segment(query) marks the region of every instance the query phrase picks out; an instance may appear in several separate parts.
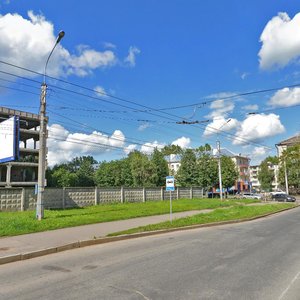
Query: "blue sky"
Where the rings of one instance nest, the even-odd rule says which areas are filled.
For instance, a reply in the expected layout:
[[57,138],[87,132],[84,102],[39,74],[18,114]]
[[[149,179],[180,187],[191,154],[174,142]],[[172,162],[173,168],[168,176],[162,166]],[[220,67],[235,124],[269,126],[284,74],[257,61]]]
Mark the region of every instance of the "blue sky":
[[[197,147],[206,143],[214,145],[219,138],[222,145],[234,152],[250,155],[253,164],[258,163],[266,156],[276,154],[275,143],[299,133],[300,87],[286,88],[300,82],[299,58],[300,54],[300,7],[298,1],[198,1],[194,0],[178,1],[165,0],[161,1],[48,1],[13,0],[0,2],[0,61],[42,73],[48,55],[60,30],[64,30],[66,34],[61,43],[55,50],[47,68],[47,74],[67,82],[48,78],[49,156],[50,165],[70,159],[77,155],[92,155],[99,160],[119,159],[135,148],[150,153],[154,147],[174,143],[186,147]],[[39,98],[39,87],[43,77],[0,62],[0,105],[14,107],[22,110],[38,112]],[[235,97],[235,95],[274,88],[278,90]],[[204,123],[191,125],[175,124],[184,120],[188,122],[205,121]],[[246,114],[255,111],[255,115]]]

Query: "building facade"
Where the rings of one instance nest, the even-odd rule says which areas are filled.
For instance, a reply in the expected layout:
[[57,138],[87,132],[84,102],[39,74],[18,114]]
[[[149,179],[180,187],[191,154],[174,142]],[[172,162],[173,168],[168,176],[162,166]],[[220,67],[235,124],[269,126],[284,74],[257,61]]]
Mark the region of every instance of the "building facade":
[[0,107],[0,123],[13,116],[18,116],[20,121],[19,142],[20,140],[19,155],[19,160],[5,163],[0,163],[0,187],[34,186],[37,182],[38,170],[38,157],[39,151],[37,147],[39,139],[39,115],[27,112],[20,111],[4,107]]
[[294,146],[298,144],[300,144],[300,134],[299,134],[295,136],[294,136],[279,143],[275,145],[277,149],[278,157],[280,157],[282,155],[283,151],[287,149],[289,147]]
[[[250,166],[250,180],[252,189],[257,191],[261,191],[261,185],[259,181],[258,176],[260,170],[260,166],[258,165],[252,165],[254,166]],[[269,170],[271,170],[272,171],[274,175],[274,179],[272,183],[272,191],[276,191],[279,190],[279,177],[278,179],[279,173],[279,165],[270,163],[268,165]]]

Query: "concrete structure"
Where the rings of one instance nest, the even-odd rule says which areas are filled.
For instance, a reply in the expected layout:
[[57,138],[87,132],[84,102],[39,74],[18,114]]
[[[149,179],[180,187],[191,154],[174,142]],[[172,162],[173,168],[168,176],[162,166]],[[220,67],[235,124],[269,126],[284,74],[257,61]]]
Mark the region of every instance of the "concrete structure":
[[300,144],[300,134],[294,136],[283,141],[275,145],[277,149],[278,155],[279,158],[281,156],[283,151],[287,149],[289,147],[294,146],[298,144]]
[[[261,185],[258,179],[258,174],[260,170],[260,166],[258,165],[253,165],[255,166],[250,166],[250,181],[252,185],[252,189],[259,191],[261,191]],[[279,165],[275,165],[271,163],[268,164],[269,170],[271,170],[274,174],[274,179],[272,183],[272,191],[277,191],[279,188],[279,182],[278,178],[279,174]]]
[[[44,207],[48,209],[60,209],[80,207],[96,205],[100,204],[138,202],[170,200],[170,192],[165,190],[165,188],[101,188],[95,187],[77,188],[71,187],[69,188],[46,188],[44,194]],[[13,188],[0,188],[0,211],[15,211],[34,210],[36,207],[37,196],[33,188]],[[201,187],[185,188],[181,187],[172,192],[172,199],[189,198],[204,198],[204,191]]]
[[[19,116],[20,120],[20,157],[18,161],[0,164],[0,186],[10,187],[19,186],[32,186],[36,184],[38,171],[38,154],[37,143],[39,139],[39,132],[38,128],[40,123],[39,120],[39,115],[27,112],[20,111],[4,107],[0,107],[0,122],[1,122],[13,116]],[[30,143],[33,147],[28,147]]]

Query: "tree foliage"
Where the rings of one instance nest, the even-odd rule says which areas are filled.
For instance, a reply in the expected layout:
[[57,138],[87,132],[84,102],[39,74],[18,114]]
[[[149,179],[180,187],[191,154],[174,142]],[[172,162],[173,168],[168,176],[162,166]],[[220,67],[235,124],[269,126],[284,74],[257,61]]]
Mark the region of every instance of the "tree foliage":
[[258,179],[261,185],[261,189],[265,191],[271,191],[272,189],[272,184],[275,175],[273,170],[269,168],[272,166],[270,165],[277,164],[278,162],[278,158],[276,157],[269,156],[261,162],[260,167],[260,169],[258,173]]
[[299,190],[300,188],[300,146],[299,144],[288,148],[284,151],[283,152],[280,161],[279,178],[280,184],[284,185],[285,183],[285,168],[286,166],[288,181],[289,187],[291,187]]
[[181,163],[180,167],[176,176],[177,182],[178,185],[183,186],[196,186],[197,184],[198,175],[197,166],[197,161],[196,156],[193,150],[191,149],[187,149],[182,153]]

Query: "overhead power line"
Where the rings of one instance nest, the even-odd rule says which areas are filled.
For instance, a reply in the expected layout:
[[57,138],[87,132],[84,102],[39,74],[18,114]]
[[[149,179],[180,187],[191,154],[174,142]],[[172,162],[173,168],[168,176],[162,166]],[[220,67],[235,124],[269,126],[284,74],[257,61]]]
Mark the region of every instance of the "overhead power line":
[[[162,111],[159,111],[150,107],[136,103],[130,100],[128,100],[118,97],[113,96],[112,98],[132,104],[138,106],[156,111],[172,117],[174,118],[163,116],[169,120],[178,121],[177,118],[184,119],[182,117]],[[132,109],[132,108],[125,105],[118,104],[108,100],[102,99],[81,93],[71,90],[66,89],[59,87],[54,87],[56,88],[86,97],[95,99],[99,101],[104,101],[116,105]],[[272,91],[282,89],[280,88],[276,88],[250,92],[238,94],[234,96],[229,96],[224,99],[228,99],[234,97],[253,94],[261,92]],[[89,88],[62,80],[54,77],[48,76],[48,77],[58,81],[62,82],[87,90],[97,93],[97,91]],[[15,67],[41,76],[42,74],[38,72],[25,68],[14,65],[0,60],[0,63]],[[258,143],[252,143],[252,141],[231,134],[227,134],[229,139],[233,138],[228,135],[235,137],[233,139],[242,141],[247,144],[253,144],[258,145]],[[218,130],[221,132],[220,135],[225,135],[228,133],[222,130]],[[215,132],[215,129],[211,130],[210,131],[209,126],[205,127],[207,131]],[[146,113],[157,116],[162,117],[161,115],[154,114],[150,112],[146,112]],[[218,100],[214,100],[206,101],[205,103],[209,102],[213,102]],[[299,84],[290,86],[289,87],[299,86]],[[259,144],[265,148],[267,146]],[[105,95],[110,96],[109,93]],[[200,126],[201,128],[201,124],[197,124]],[[189,105],[194,106],[195,104]]]

